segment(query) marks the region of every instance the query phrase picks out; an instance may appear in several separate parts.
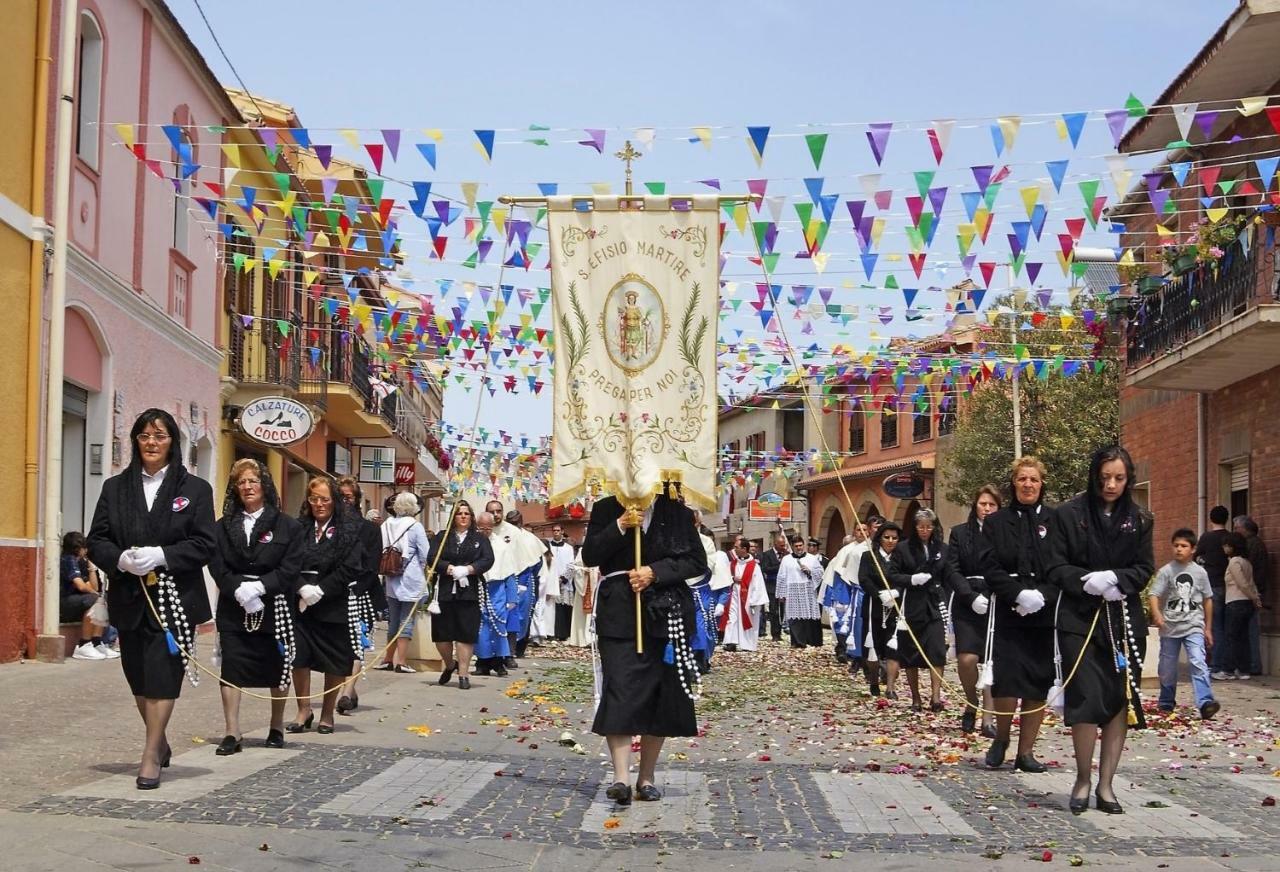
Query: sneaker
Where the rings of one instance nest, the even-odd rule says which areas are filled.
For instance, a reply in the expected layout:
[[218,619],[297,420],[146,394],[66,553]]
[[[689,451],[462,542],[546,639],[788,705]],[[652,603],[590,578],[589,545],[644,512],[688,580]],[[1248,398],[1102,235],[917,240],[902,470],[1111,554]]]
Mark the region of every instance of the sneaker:
[[1211,674],[1212,679],[1220,681],[1232,680],[1236,679],[1234,674],[1222,671],[1218,671]]
[[97,651],[103,655],[107,659],[118,659],[120,656],[119,652],[104,643],[100,643],[94,646]]
[[1251,678],[1250,674],[1242,672],[1237,671],[1234,676],[1234,680],[1245,681],[1250,680]]
[[106,655],[98,651],[92,643],[87,642],[76,647],[73,652],[72,658],[82,660],[104,660],[108,659]]

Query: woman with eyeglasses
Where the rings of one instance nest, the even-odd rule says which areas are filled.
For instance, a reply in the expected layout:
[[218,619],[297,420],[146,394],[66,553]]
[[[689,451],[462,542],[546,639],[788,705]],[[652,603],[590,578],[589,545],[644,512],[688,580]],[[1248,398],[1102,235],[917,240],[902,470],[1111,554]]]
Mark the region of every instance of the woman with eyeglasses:
[[300,514],[304,543],[300,578],[293,599],[298,650],[294,660],[294,686],[298,704],[297,719],[285,727],[287,732],[298,733],[310,729],[314,718],[311,701],[311,670],[324,673],[324,691],[317,733],[333,734],[337,696],[358,657],[361,641],[352,626],[353,609],[357,606],[356,590],[365,569],[361,536],[363,521],[355,509],[343,504],[337,484],[327,475],[316,475],[308,481],[306,501]]
[[[356,595],[355,630],[361,636],[361,644],[366,650],[373,647],[372,642],[377,615],[388,610],[379,569],[382,548],[381,525],[368,518],[361,518],[361,541],[364,560],[364,571],[354,590]],[[344,684],[337,701],[336,712],[347,716],[359,706],[358,684],[359,676],[364,668],[363,658],[358,655],[352,674]],[[346,475],[336,479],[342,502],[358,514],[363,507],[363,495],[358,481],[354,476]]]
[[216,621],[221,649],[221,693],[226,731],[215,753],[222,757],[241,752],[242,740],[239,717],[242,688],[269,688],[272,699],[269,731],[263,747],[284,748],[284,716],[290,682],[295,638],[289,600],[297,586],[304,542],[302,529],[298,521],[279,510],[279,496],[266,466],[251,458],[235,461],[229,476],[222,517],[217,526],[217,544],[210,570],[219,590]]
[[478,532],[472,508],[466,500],[459,500],[454,509],[451,529],[441,531],[432,538],[424,566],[435,566],[434,584],[439,611],[432,619],[432,633],[444,667],[437,684],[447,685],[456,670],[459,690],[471,690],[470,666],[480,627],[479,587],[484,583],[483,576],[494,564],[494,555],[489,540]]
[[869,653],[864,659],[864,671],[872,696],[881,696],[881,665],[884,665],[885,695],[887,699],[897,699],[896,686],[899,666],[892,655],[897,623],[897,615],[894,603],[900,595],[889,582],[890,563],[901,536],[901,529],[897,524],[876,519],[867,523],[875,528],[869,550],[863,554],[858,571],[858,578],[870,605],[867,613],[871,628],[873,659]]
[[119,631],[121,664],[147,733],[135,784],[139,790],[158,788],[162,768],[168,766],[171,753],[165,732],[180,690],[188,655],[193,653],[196,626],[212,618],[203,572],[215,549],[215,528],[211,485],[184,470],[178,425],[170,413],[152,407],[137,417],[130,432],[131,461],[123,472],[105,481],[88,536],[90,559],[110,577],[107,599],[111,622]]

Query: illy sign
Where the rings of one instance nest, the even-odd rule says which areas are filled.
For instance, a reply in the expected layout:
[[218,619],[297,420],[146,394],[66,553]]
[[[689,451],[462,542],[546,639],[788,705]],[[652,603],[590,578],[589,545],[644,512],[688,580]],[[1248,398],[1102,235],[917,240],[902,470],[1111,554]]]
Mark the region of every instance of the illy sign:
[[259,442],[269,445],[281,446],[304,440],[310,433],[314,424],[313,417],[305,405],[285,397],[269,396],[255,400],[244,407],[239,418],[239,425],[243,432]]
[[411,485],[415,483],[415,470],[413,462],[397,462],[394,471],[395,483],[398,485]]

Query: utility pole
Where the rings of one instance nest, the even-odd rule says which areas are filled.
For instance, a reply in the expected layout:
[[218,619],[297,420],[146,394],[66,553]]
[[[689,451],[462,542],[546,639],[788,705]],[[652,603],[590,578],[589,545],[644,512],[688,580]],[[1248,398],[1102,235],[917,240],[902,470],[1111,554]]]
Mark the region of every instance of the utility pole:
[[49,321],[45,423],[43,550],[43,579],[41,605],[40,638],[36,641],[39,659],[61,661],[64,656],[63,641],[59,632],[59,590],[62,463],[62,419],[64,364],[66,279],[69,227],[69,196],[74,118],[75,66],[79,18],[76,0],[62,0],[60,17],[61,39],[56,68],[60,83],[56,125],[51,279],[47,305]]

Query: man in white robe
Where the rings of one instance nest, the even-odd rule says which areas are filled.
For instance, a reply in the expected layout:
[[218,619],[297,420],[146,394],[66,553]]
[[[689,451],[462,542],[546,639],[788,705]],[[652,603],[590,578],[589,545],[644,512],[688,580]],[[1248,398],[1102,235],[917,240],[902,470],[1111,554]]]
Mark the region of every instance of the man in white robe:
[[576,647],[589,647],[595,637],[591,626],[591,613],[594,593],[597,586],[599,573],[597,569],[583,566],[580,549],[572,565],[573,587],[573,608],[570,632],[567,644]]
[[744,650],[754,651],[758,650],[759,628],[763,608],[769,604],[768,592],[758,562],[750,555],[749,543],[740,535],[735,538],[732,555],[728,558],[731,583],[729,590],[729,600],[719,618],[719,628],[721,640],[726,651]]
[[[517,602],[510,611],[506,627],[511,650],[514,656],[523,622],[523,616],[518,606],[519,597],[528,597],[533,579],[542,562],[543,546],[539,538],[522,527],[522,518],[517,510],[504,516],[502,502],[490,499],[485,510],[495,518],[495,524],[488,539],[494,554],[494,565],[484,574],[488,583],[514,578],[517,586]],[[519,667],[513,655],[504,659],[505,668],[510,669]]]
[[781,560],[778,571],[776,593],[779,600],[784,602],[783,615],[788,625],[793,648],[822,647],[821,607],[817,598],[817,592],[822,582],[823,567],[817,556],[807,552],[804,537],[794,536],[791,541],[792,552]]
[[544,639],[557,639],[566,640],[571,634],[571,613],[557,621],[557,607],[562,604],[572,604],[574,595],[574,568],[575,550],[572,544],[563,537],[563,529],[557,525],[553,530],[553,537],[545,546],[551,558],[542,577],[543,589],[540,593],[538,607],[541,611],[539,623],[539,635]]

